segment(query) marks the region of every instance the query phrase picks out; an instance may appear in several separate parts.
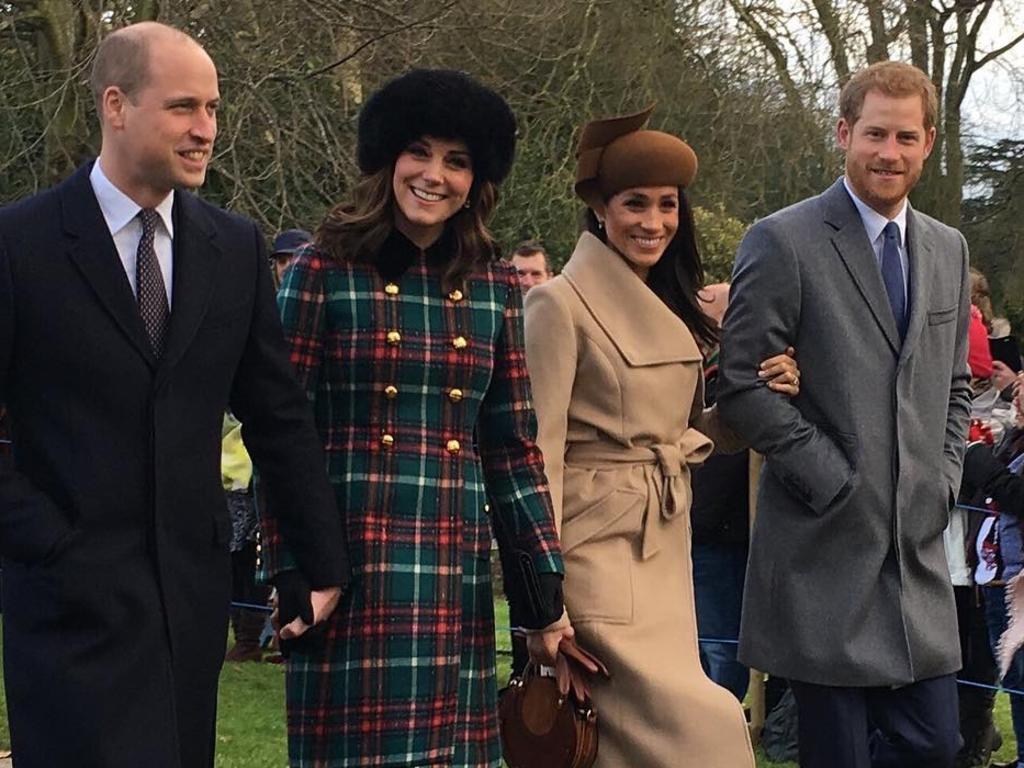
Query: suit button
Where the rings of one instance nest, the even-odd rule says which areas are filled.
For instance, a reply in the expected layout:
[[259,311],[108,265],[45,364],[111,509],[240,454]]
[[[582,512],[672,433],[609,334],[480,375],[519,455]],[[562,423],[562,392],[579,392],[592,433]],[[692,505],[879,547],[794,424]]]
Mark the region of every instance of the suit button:
[[396,346],[400,343],[401,339],[401,334],[397,331],[392,330],[388,332],[386,336],[386,340],[388,344],[392,346]]
[[396,398],[398,394],[398,389],[392,385],[388,385],[383,389],[384,394],[387,399],[392,400]]
[[448,441],[446,445],[446,449],[449,454],[456,455],[461,452],[461,445],[459,441],[454,439]]
[[463,292],[458,289],[454,289],[448,294],[448,298],[453,302],[459,302],[463,300],[464,296]]
[[451,402],[458,402],[462,400],[464,395],[462,389],[454,388],[449,391],[448,396]]
[[465,349],[469,345],[465,337],[460,336],[453,339],[452,342],[453,347],[457,350],[461,350]]
[[381,436],[381,445],[386,448],[390,448],[394,444],[395,440],[393,435],[386,433]]
[[397,284],[393,283],[387,283],[384,287],[384,292],[390,296],[394,296],[399,294],[399,288]]

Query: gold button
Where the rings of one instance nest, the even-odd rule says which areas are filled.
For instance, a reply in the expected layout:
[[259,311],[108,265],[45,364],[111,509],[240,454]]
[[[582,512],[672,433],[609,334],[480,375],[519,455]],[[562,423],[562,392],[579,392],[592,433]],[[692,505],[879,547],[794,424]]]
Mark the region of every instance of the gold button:
[[463,292],[458,289],[454,289],[448,294],[448,298],[453,302],[458,302],[463,300],[464,296]]
[[398,391],[396,387],[392,385],[389,385],[384,388],[384,394],[388,400],[392,400],[396,398],[398,394]]
[[381,444],[385,447],[391,447],[394,443],[394,438],[392,434],[384,433],[381,438]]
[[399,285],[392,283],[387,283],[384,288],[384,290],[387,295],[394,296],[399,294]]
[[460,350],[465,349],[468,345],[467,341],[464,337],[460,336],[453,339],[452,344],[455,349]]
[[448,392],[449,399],[453,402],[460,402],[463,398],[463,391],[457,388],[453,388]]
[[388,344],[394,346],[399,344],[401,340],[401,334],[397,331],[389,331],[386,336],[386,340]]
[[446,445],[446,449],[450,454],[455,455],[461,452],[461,445],[459,441],[454,439],[448,441]]

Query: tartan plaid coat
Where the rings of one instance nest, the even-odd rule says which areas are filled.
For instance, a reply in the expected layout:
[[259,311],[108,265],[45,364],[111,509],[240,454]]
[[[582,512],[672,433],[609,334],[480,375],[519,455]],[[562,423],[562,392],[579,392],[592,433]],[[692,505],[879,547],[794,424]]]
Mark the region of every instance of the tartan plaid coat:
[[[293,361],[313,403],[317,425],[326,449],[327,468],[345,521],[354,579],[329,624],[322,654],[291,656],[287,676],[289,751],[292,766],[499,766],[500,756],[496,710],[495,636],[489,562],[491,539],[488,498],[517,554],[536,575],[564,572],[541,455],[535,443],[536,425],[523,349],[521,295],[514,269],[505,262],[492,262],[470,275],[460,290],[444,291],[441,278],[450,242],[447,237],[424,253],[396,231],[386,242],[377,265],[334,260],[310,247],[300,254],[283,282],[278,301]],[[271,575],[292,564],[271,522],[266,521],[263,566]]]

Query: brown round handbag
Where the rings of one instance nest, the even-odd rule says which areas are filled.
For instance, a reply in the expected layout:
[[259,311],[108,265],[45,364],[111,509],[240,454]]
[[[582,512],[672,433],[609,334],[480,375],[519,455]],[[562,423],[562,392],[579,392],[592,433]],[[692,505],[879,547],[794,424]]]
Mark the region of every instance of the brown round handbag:
[[530,661],[521,677],[514,677],[499,696],[499,719],[503,756],[510,768],[590,768],[596,759],[598,748],[598,721],[584,676],[594,669],[608,677],[607,670],[601,662],[569,641],[563,640],[556,665],[556,677],[542,676],[536,664]]

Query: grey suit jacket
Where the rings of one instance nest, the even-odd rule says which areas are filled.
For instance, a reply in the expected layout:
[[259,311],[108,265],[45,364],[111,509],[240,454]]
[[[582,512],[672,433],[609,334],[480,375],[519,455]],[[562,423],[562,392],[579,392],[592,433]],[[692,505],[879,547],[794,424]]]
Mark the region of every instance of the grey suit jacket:
[[[915,210],[908,211],[910,322],[901,345],[877,262],[856,207],[840,180],[827,191],[757,222],[747,233],[738,252],[722,343],[719,406],[725,420],[766,456],[751,547],[741,631],[740,657],[748,665],[793,679],[825,685],[858,686],[898,685],[956,671],[960,666],[956,618],[942,535],[959,481],[969,414],[969,371],[966,360],[969,307],[967,246],[960,233]],[[791,400],[774,395],[756,380],[756,364],[790,343],[795,346],[802,374],[800,395]]]

